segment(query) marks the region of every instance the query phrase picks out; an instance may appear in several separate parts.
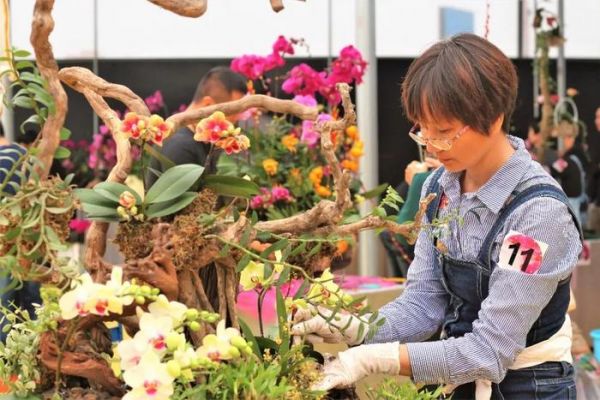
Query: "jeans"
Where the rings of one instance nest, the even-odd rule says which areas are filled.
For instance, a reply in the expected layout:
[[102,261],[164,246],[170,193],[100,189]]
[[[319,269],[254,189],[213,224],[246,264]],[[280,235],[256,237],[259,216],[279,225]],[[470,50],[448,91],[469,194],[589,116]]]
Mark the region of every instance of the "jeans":
[[[548,362],[536,366],[515,370],[509,370],[504,380],[498,384],[492,384],[492,400],[519,400],[524,399],[547,400],[576,400],[576,386],[574,376],[574,369],[572,365],[566,362]],[[452,400],[470,399],[474,399],[475,383],[469,383],[458,387],[453,394]]]

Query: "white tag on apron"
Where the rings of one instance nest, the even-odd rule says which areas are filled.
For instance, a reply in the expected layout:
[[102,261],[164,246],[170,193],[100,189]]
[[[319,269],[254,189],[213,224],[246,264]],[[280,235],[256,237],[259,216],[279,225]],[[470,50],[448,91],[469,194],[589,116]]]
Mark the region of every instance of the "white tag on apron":
[[504,238],[500,252],[498,264],[501,268],[511,269],[530,274],[536,274],[541,266],[544,254],[548,248],[547,244],[515,231],[511,230]]

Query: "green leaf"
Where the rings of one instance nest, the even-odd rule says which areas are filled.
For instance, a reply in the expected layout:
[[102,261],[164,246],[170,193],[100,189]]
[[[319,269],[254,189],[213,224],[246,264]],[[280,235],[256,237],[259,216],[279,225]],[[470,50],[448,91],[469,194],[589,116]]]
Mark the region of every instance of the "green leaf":
[[266,258],[272,253],[278,250],[282,250],[283,248],[287,247],[289,243],[289,239],[282,239],[266,248],[265,250],[261,252],[260,257],[262,258]]
[[239,176],[239,166],[238,168],[239,163],[234,158],[234,157],[223,154],[219,159],[217,163],[217,170],[219,174],[227,176]]
[[[167,170],[171,168],[176,166],[176,164],[171,160],[167,157],[165,156],[153,146],[144,146],[145,150],[145,152],[159,161],[161,165],[163,170]],[[160,177],[161,174],[156,175]]]
[[34,102],[31,98],[23,96],[19,97],[17,97],[12,99],[12,103],[16,106],[23,108],[29,109],[33,109],[34,107]]
[[148,204],[165,202],[178,197],[190,189],[203,173],[204,169],[202,166],[191,164],[184,164],[170,168],[164,172],[152,186],[146,195],[145,202]]
[[71,131],[67,128],[66,127],[62,127],[60,131],[60,140],[63,141],[67,140],[69,139],[71,135]]
[[373,189],[366,192],[359,194],[366,199],[376,198],[378,197],[387,189],[388,185],[387,183],[384,183],[379,185]]
[[12,53],[13,57],[18,58],[24,58],[32,56],[30,55],[32,54],[28,51],[20,49],[21,50],[14,50]]
[[83,206],[87,204],[91,205],[95,205],[114,208],[116,212],[118,205],[118,201],[114,201],[102,195],[93,189],[75,189],[74,192],[75,196],[80,200]]
[[131,193],[136,199],[136,205],[142,205],[142,202],[141,198],[137,192],[131,188],[123,184],[115,182],[102,182],[94,186],[94,190],[100,189],[97,192],[104,197],[108,198],[118,203],[120,197],[123,192],[127,191]]
[[87,203],[83,203],[82,206],[83,210],[88,214],[88,219],[103,218],[113,218],[118,219],[119,217],[116,208],[109,207],[93,204]]
[[251,257],[249,254],[245,254],[240,260],[237,264],[236,268],[236,272],[239,273],[244,269],[251,259]]
[[218,194],[224,196],[248,198],[259,193],[259,186],[252,182],[242,178],[232,176],[218,175],[211,175],[205,177],[203,180],[203,186],[212,190]]
[[32,82],[36,83],[41,86],[44,86],[44,78],[36,74],[26,71],[19,73],[19,77],[23,80],[27,82]]
[[54,153],[54,158],[59,160],[68,158],[71,156],[71,152],[70,150],[62,146],[57,148],[55,154]]
[[6,241],[10,241],[14,239],[18,236],[19,236],[21,232],[21,228],[20,227],[16,227],[9,231],[5,234],[3,236]]
[[290,253],[289,255],[290,257],[294,257],[304,251],[305,251],[307,244],[307,242],[302,242],[294,248]]
[[258,343],[251,329],[243,319],[238,317],[238,322],[242,331],[244,338],[248,341],[254,352],[256,356],[262,359],[262,354]]
[[39,115],[35,114],[33,114],[23,122],[20,126],[20,132],[23,133],[25,132],[25,125],[27,124],[31,124],[40,125],[41,123]]
[[173,214],[181,210],[186,207],[197,197],[197,193],[193,192],[186,192],[179,197],[171,200],[159,203],[154,203],[150,205],[147,209],[145,213],[148,218],[156,218],[165,216]]
[[61,251],[66,250],[68,246],[62,242],[58,236],[55,232],[50,226],[46,225],[45,227],[44,225],[44,231],[46,235],[50,242],[50,247],[52,250]]
[[17,62],[16,61],[15,68],[20,71],[26,68],[35,68],[35,64],[31,61],[26,60],[22,60]]
[[293,300],[295,300],[299,299],[304,296],[311,284],[311,282],[310,281],[305,279],[302,283],[300,287],[298,289],[293,298]]
[[282,285],[289,280],[291,268],[290,267],[286,267],[284,266],[283,270],[279,277],[277,281],[276,286],[280,286]]
[[307,254],[306,258],[309,258],[316,254],[321,250],[322,246],[322,242],[320,242],[316,244],[316,246],[311,249],[311,251]]
[[289,330],[286,325],[287,323],[287,313],[285,305],[285,301],[279,287],[276,287],[276,305],[278,320],[279,336],[281,340],[281,344],[279,350],[279,354],[282,358],[286,355],[289,350],[290,342]]

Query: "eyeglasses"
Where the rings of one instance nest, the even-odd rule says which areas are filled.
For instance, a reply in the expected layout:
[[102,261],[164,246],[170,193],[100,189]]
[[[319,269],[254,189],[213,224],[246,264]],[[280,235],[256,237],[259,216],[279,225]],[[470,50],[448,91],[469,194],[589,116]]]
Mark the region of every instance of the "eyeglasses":
[[422,146],[427,146],[428,144],[437,149],[441,151],[447,151],[451,149],[454,141],[458,139],[465,132],[469,125],[466,125],[459,130],[456,135],[450,138],[426,138],[422,137],[420,128],[419,124],[415,124],[409,132],[409,136],[418,144]]

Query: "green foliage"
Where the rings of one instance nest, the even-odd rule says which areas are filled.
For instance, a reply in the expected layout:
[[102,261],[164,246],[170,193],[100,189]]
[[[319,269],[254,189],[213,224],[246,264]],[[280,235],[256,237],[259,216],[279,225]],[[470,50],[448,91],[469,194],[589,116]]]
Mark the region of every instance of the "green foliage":
[[259,193],[259,187],[254,182],[233,176],[221,175],[211,175],[203,178],[203,187],[213,190],[216,193],[224,196],[248,198]]
[[[443,387],[439,386],[436,390],[432,392],[424,389],[420,389],[410,381],[401,383],[394,379],[388,378],[379,386],[375,388],[370,387],[366,394],[369,400],[395,400],[399,399],[406,400],[437,400],[443,396]],[[450,400],[451,396],[443,398]]]
[[386,196],[382,200],[378,206],[372,210],[371,214],[378,217],[385,218],[387,217],[387,213],[384,207],[389,207],[397,211],[399,211],[398,203],[399,204],[403,203],[403,200],[396,190],[390,186],[388,186],[386,192]]
[[[37,357],[41,334],[45,332],[55,330],[60,316],[58,301],[61,291],[55,288],[42,288],[41,293],[44,306],[36,308],[36,319],[32,319],[26,310],[17,309],[13,311],[5,308],[1,310],[8,323],[3,330],[8,333],[6,344],[0,343],[0,379],[10,387],[11,392],[20,398],[31,395],[35,392],[41,376],[41,371]],[[12,376],[18,376],[18,380],[12,381]]]
[[191,399],[286,399],[286,394],[295,388],[285,379],[280,379],[281,366],[274,363],[265,363],[254,356],[239,363],[222,363],[212,369],[205,375],[207,379],[205,383],[191,388],[179,387],[170,398],[176,400]]
[[92,189],[79,189],[75,191],[89,219],[107,221],[118,221],[121,217],[118,211],[120,196],[127,191],[135,197],[135,206],[139,208],[144,216],[149,219],[163,217],[174,214],[186,207],[196,198],[196,192],[190,191],[202,174],[205,168],[192,164],[183,164],[171,168],[164,172],[147,192],[144,200],[132,189],[125,185],[113,182],[103,182],[97,185]]

